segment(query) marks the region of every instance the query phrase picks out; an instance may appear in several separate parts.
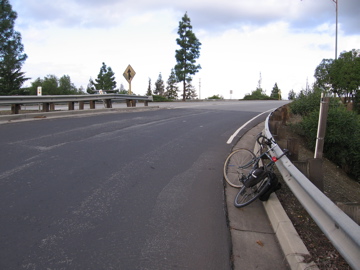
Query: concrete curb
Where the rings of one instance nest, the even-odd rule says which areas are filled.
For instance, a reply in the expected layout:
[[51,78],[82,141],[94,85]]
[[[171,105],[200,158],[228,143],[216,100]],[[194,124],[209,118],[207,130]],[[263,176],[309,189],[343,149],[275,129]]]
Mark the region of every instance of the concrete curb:
[[310,254],[286,213],[276,195],[277,194],[272,193],[268,201],[264,202],[263,203],[266,212],[274,230],[275,234],[284,253],[286,259],[289,265],[292,270],[318,269],[317,265],[313,262],[306,262],[306,258],[311,258]]
[[41,112],[22,114],[0,115],[0,123],[4,123],[11,122],[17,120],[31,120],[49,118],[53,118],[73,116],[79,116],[99,114],[103,113],[120,112],[146,111],[151,110],[155,110],[161,108],[158,106],[149,106],[147,107],[132,107],[120,108],[98,109],[76,110],[59,111],[51,112]]

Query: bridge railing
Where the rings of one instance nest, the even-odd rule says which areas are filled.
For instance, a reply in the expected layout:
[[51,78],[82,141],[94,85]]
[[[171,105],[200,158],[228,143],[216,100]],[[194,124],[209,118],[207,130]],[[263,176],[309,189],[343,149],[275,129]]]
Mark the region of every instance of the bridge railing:
[[0,105],[11,105],[11,110],[13,114],[18,114],[21,109],[21,105],[26,104],[42,104],[42,111],[46,112],[55,110],[55,103],[68,103],[69,110],[74,110],[74,106],[75,102],[79,102],[79,108],[80,110],[84,109],[84,103],[89,101],[90,105],[90,109],[95,109],[95,102],[99,100],[103,101],[106,108],[112,108],[112,100],[122,100],[126,101],[128,107],[135,107],[137,101],[143,101],[145,106],[148,106],[148,102],[153,100],[152,96],[141,96],[118,94],[94,94],[90,95],[54,95],[32,96],[0,96]]
[[[313,184],[305,175],[300,172],[294,164],[285,156],[276,162],[276,165],[284,180],[299,201],[319,227],[329,240],[353,269],[360,269],[360,226],[356,223],[348,216]],[[266,118],[265,127],[265,133],[268,138],[274,138],[270,131],[269,123],[271,114]],[[280,156],[283,152],[280,147],[275,147],[273,155]],[[341,188],[341,182],[338,183],[340,190]]]

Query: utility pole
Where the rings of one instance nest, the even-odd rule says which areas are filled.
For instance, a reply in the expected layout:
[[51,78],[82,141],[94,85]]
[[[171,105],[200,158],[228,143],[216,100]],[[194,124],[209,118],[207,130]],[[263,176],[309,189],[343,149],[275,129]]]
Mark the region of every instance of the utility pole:
[[335,60],[337,60],[337,49],[338,33],[338,0],[332,0],[336,5],[336,30],[335,45]]

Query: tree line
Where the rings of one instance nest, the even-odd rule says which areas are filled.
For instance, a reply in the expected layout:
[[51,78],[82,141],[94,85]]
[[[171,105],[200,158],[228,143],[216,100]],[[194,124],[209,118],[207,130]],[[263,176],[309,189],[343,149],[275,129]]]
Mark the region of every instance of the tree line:
[[[32,82],[30,87],[22,88],[22,86],[26,81],[30,80],[21,69],[28,56],[24,51],[20,33],[14,30],[15,21],[17,18],[17,13],[13,10],[9,0],[0,0],[0,95],[24,95],[28,94],[32,95],[37,93],[37,89],[40,85],[44,95],[58,95],[85,94],[85,91],[89,94],[97,93],[100,89],[110,92],[127,94],[127,91],[122,84],[117,90],[116,86],[115,75],[111,68],[102,63],[99,74],[95,80],[90,77],[86,90],[82,87],[78,88],[72,83],[69,75],[64,75],[59,78],[54,75],[48,75],[43,78],[38,78]],[[152,90],[150,78],[147,94],[152,95],[152,91],[161,98],[170,99],[177,99],[179,90],[177,84],[182,82],[183,88],[182,98],[184,100],[196,97],[195,88],[191,85],[192,77],[202,68],[196,61],[200,55],[200,48],[201,44],[193,32],[190,19],[186,12],[179,23],[178,33],[179,37],[175,41],[180,48],[175,51],[175,55],[176,63],[170,74],[166,88],[162,79],[161,72],[155,84],[155,88]]]

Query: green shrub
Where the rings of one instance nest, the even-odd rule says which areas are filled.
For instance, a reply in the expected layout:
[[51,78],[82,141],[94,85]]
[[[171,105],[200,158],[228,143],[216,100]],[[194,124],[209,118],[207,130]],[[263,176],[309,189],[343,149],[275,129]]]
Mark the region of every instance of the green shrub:
[[210,97],[207,98],[210,99],[223,99],[223,97],[219,95],[214,95]]
[[[358,180],[360,180],[360,116],[354,112],[348,111],[341,105],[333,106],[332,104],[329,108],[325,138],[324,143],[324,155],[329,159],[344,169],[348,173],[354,176]],[[297,130],[301,130],[301,134],[307,138],[308,144],[311,149],[315,149],[319,114],[319,110],[314,110],[305,116],[304,116],[302,122],[298,124]]]
[[153,95],[153,101],[156,102],[168,102],[173,100],[170,100],[163,96],[157,95]]
[[275,98],[272,98],[266,95],[264,91],[260,88],[255,89],[257,90],[252,91],[252,93],[250,94],[246,94],[243,99],[244,100],[272,100]]
[[304,91],[301,92],[290,105],[291,112],[295,114],[300,114],[298,115],[304,116],[310,113],[315,110],[319,110],[321,95],[321,90],[317,88],[311,91],[304,92]]

